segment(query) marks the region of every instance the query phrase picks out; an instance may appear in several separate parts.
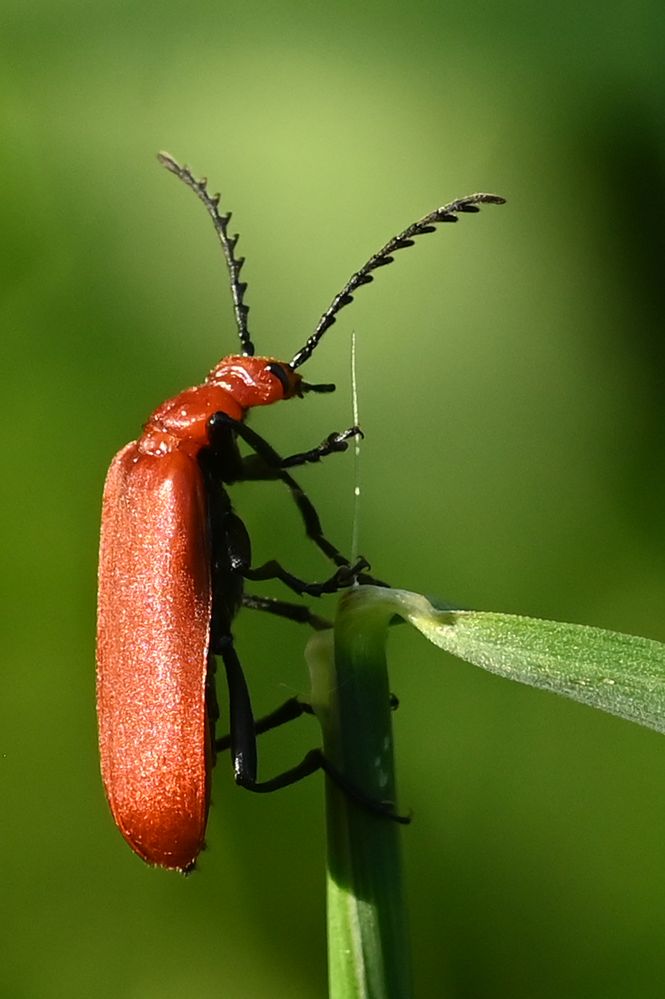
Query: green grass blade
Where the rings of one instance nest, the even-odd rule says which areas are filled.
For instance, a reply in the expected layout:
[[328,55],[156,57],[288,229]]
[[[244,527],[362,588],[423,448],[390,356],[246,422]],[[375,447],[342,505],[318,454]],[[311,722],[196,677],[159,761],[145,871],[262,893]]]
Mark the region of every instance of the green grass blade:
[[460,658],[499,675],[562,695],[659,731],[665,731],[665,645],[656,641],[582,625],[560,623],[491,612],[437,610],[425,597],[405,591],[373,589],[369,599],[390,605],[394,613],[411,623],[436,645]]
[[[326,784],[327,806],[327,895],[330,996],[334,999],[409,999],[411,992],[405,909],[402,897],[399,825],[358,805],[329,780]],[[312,701],[323,731],[323,749],[328,760],[354,785],[375,801],[395,800],[392,727],[386,659],[386,636],[393,609],[366,599],[367,586],[346,593],[342,598],[334,632],[318,633],[310,642],[306,651],[312,677]]]

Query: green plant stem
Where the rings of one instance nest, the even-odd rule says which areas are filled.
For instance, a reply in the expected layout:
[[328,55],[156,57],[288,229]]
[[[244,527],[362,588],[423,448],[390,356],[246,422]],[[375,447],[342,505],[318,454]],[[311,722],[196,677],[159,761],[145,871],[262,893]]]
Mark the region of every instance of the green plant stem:
[[[399,824],[363,808],[328,779],[327,784],[327,841],[328,861],[327,884],[330,999],[408,999],[411,991],[405,908],[403,904]],[[333,633],[318,633],[308,645],[307,656],[312,678],[312,702],[323,731],[323,749],[328,760],[356,787],[374,801],[396,801],[390,697],[385,650],[388,627],[393,611],[388,603],[371,598],[375,588],[362,586],[343,595]]]

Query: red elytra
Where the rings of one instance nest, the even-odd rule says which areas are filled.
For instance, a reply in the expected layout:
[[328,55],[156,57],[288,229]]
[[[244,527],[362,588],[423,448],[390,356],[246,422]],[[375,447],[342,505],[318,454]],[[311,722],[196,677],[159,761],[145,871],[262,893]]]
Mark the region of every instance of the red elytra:
[[218,363],[201,386],[190,388],[161,405],[148,420],[141,438],[123,448],[112,461],[104,487],[98,586],[97,668],[97,702],[102,777],[114,819],[129,845],[148,863],[181,870],[191,867],[203,846],[210,793],[211,741],[205,698],[211,607],[210,558],[205,489],[196,455],[207,442],[206,425],[213,413],[223,412],[240,421],[252,406],[267,405],[295,395],[302,378],[282,363],[291,376],[290,392],[268,368],[274,359],[231,355]]
[[[242,565],[242,532],[229,504],[225,514],[237,536],[225,552],[227,576],[213,576],[211,510],[215,507],[198,460],[213,431],[211,418],[220,413],[236,422],[233,437],[240,434],[248,409],[311,392],[330,392],[335,386],[306,384],[294,370],[308,360],[322,336],[359,287],[374,280],[372,272],[392,261],[394,254],[440,223],[456,221],[457,213],[478,211],[479,203],[501,204],[504,199],[488,194],[472,195],[435,210],[392,238],[357,271],[331,302],[311,336],[288,363],[256,356],[247,326],[246,285],[238,279],[244,260],[234,256],[237,239],[226,232],[230,216],[218,213],[219,199],[167,154],[159,154],[159,161],[195,192],[211,217],[227,261],[242,353],[221,359],[202,384],[188,389],[161,405],[149,419],[140,438],[124,447],[112,461],[104,487],[100,551],[97,638],[97,704],[102,777],[114,819],[126,841],[138,855],[151,864],[183,871],[191,869],[204,844],[214,745],[214,709],[205,702],[215,648],[211,648],[213,604],[227,598],[229,615],[235,614],[249,566]],[[267,791],[294,781],[302,768],[297,767],[262,785],[256,779],[255,729],[240,664],[233,652],[232,668],[235,697],[241,700],[245,737],[232,752],[236,780],[250,790]],[[277,469],[305,463],[346,447],[345,440],[359,429],[353,428],[272,467]],[[322,535],[310,535],[337,567],[350,565]],[[318,523],[313,506],[303,515],[304,493],[283,472],[307,524]],[[321,584],[303,585],[296,592],[329,592]],[[230,578],[231,590],[220,593],[219,579]],[[295,590],[296,576],[278,576]],[[269,460],[282,460],[264,443]],[[222,637],[232,645],[230,631]],[[274,578],[256,573],[250,578]]]

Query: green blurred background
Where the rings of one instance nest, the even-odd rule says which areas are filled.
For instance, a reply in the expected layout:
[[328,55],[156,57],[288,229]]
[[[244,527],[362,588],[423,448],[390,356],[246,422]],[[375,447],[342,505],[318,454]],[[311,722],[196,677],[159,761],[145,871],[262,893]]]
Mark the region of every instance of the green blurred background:
[[[394,232],[443,201],[484,188],[510,200],[424,239],[357,296],[305,370],[309,380],[338,381],[340,392],[257,413],[252,424],[288,453],[352,423],[349,386],[350,332],[356,329],[363,447],[360,547],[383,579],[464,605],[580,622],[665,639],[662,269],[664,119],[661,3],[396,3],[176,3],[3,0],[0,24],[3,371],[9,424],[3,440],[5,653],[0,707],[1,875],[0,995],[30,999],[324,996],[325,992],[322,784],[318,778],[265,799],[235,790],[225,759],[216,771],[207,850],[191,879],[146,868],[125,846],[110,819],[98,776],[94,708],[95,579],[100,495],[108,461],[162,399],[199,380],[219,356],[237,349],[226,277],[209,221],[194,197],[156,164],[154,151],[166,148],[221,190],[242,235],[252,330],[260,351],[291,357],[349,273]],[[402,700],[395,721],[402,806],[416,813],[404,841],[417,996],[461,999],[660,996],[665,988],[665,740],[654,733],[487,675],[439,654],[405,628],[393,635],[391,684]],[[237,641],[260,712],[307,686],[302,630],[246,612],[237,622]],[[238,487],[235,500],[253,534],[256,560],[276,555],[302,575],[319,579],[327,567],[305,539],[287,495],[271,484]],[[348,454],[301,473],[333,540],[350,547],[354,461]],[[263,741],[263,773],[277,773],[318,740],[311,720]]]

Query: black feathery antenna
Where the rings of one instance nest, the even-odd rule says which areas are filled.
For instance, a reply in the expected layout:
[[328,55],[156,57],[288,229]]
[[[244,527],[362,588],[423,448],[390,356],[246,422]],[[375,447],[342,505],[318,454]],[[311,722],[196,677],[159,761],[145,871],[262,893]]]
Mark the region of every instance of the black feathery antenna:
[[314,332],[289,363],[294,370],[308,360],[324,333],[336,320],[337,313],[344,307],[353,301],[353,294],[360,287],[373,281],[373,276],[371,272],[392,262],[394,258],[392,254],[398,250],[413,245],[415,237],[435,230],[437,224],[447,222],[457,222],[457,213],[475,213],[479,211],[479,204],[503,204],[506,200],[500,196],[484,193],[478,193],[464,197],[437,209],[413,223],[387,243],[365,263],[361,269],[354,273],[323,314]]
[[235,257],[235,249],[238,239],[238,234],[229,237],[227,229],[232,213],[220,214],[218,209],[220,194],[209,195],[206,178],[197,181],[188,167],[178,164],[167,152],[160,152],[156,155],[160,163],[192,189],[204,205],[212,220],[220,242],[228,267],[235,314],[242,351],[245,356],[254,356],[255,350],[247,325],[249,307],[243,303],[247,284],[239,279],[240,272],[245,261],[244,257]]

